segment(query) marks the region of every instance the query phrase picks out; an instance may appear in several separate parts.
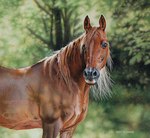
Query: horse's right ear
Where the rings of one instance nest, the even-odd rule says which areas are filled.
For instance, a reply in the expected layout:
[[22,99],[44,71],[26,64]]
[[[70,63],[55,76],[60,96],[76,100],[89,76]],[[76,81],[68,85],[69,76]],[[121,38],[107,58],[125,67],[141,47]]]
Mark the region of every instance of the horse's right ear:
[[103,15],[102,14],[99,20],[99,22],[100,28],[104,31],[105,31],[106,25],[106,21]]
[[84,28],[86,32],[93,27],[91,25],[90,23],[90,20],[88,16],[86,16],[84,20]]

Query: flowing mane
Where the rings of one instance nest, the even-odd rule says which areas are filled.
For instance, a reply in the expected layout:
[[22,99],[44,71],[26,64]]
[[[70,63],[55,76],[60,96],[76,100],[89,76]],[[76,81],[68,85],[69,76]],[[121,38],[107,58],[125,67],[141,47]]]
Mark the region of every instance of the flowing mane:
[[112,85],[112,81],[113,82],[110,75],[109,70],[107,67],[104,67],[101,71],[100,69],[101,75],[99,79],[98,78],[97,84],[91,87],[91,95],[94,99],[95,100],[101,100],[106,98],[106,99],[110,97],[111,97],[112,93],[111,89]]

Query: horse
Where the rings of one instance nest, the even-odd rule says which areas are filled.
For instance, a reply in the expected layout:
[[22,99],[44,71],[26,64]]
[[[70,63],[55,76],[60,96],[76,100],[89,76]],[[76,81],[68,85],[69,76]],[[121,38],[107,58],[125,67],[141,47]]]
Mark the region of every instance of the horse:
[[77,126],[86,116],[88,108],[89,98],[89,92],[91,87],[101,96],[106,94],[110,84],[109,77],[106,67],[107,67],[107,62],[110,66],[110,59],[111,59],[109,46],[105,30],[106,26],[106,21],[103,15],[101,15],[98,27],[92,27],[88,16],[85,17],[84,22],[84,28],[85,32],[81,36],[74,40],[51,56],[45,58],[34,65],[23,68],[16,69],[12,69],[0,66],[0,125],[4,127],[16,130],[28,129],[37,128],[42,128],[43,130],[42,138],[55,138],[59,135],[62,138],[71,138]]

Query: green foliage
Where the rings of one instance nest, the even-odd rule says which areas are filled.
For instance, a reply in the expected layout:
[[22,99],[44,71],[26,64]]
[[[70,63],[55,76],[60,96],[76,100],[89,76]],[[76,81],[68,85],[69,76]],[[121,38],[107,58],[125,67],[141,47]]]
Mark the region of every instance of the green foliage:
[[125,81],[129,83],[126,84],[140,84],[143,86],[149,85],[150,81],[150,75],[149,71],[150,65],[150,45],[149,47],[150,39],[150,33],[149,23],[150,23],[148,11],[150,10],[148,6],[148,4],[146,0],[137,1],[133,0],[123,0],[125,1],[118,2],[116,5],[118,8],[114,10],[113,15],[114,20],[113,21],[114,27],[113,25],[113,30],[111,38],[112,44],[114,48],[114,51],[117,51],[117,53],[114,53],[114,57],[117,62],[120,64],[115,66],[121,66],[120,69],[123,70],[122,76]]
[[[45,46],[41,47],[41,43],[35,39],[31,38],[30,34],[26,28],[27,25],[37,21],[37,15],[35,19],[33,16],[35,17],[35,12],[37,12],[37,10],[33,3],[30,2],[30,5],[29,1],[23,2],[17,0],[13,0],[13,1],[9,3],[6,1],[0,1],[2,2],[0,11],[1,15],[0,22],[0,29],[1,33],[0,38],[0,61],[1,65],[11,67],[24,67],[28,65],[30,65],[45,57],[49,52],[48,48],[44,47]],[[5,8],[6,6],[7,4],[7,8]],[[35,20],[31,20],[32,18]]]

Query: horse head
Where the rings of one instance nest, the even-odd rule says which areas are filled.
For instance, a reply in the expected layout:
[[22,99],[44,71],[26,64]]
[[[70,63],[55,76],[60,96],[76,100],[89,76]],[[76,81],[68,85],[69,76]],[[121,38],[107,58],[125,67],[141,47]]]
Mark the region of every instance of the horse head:
[[106,21],[103,15],[102,14],[99,20],[99,26],[97,27],[92,27],[90,23],[90,20],[88,16],[85,17],[84,23],[85,35],[84,39],[82,39],[81,48],[81,50],[84,56],[85,68],[83,72],[83,75],[87,84],[94,85],[97,81],[100,76],[100,70],[102,70],[106,64],[110,53],[109,50],[109,45],[107,39],[106,33],[105,31],[106,25]]

